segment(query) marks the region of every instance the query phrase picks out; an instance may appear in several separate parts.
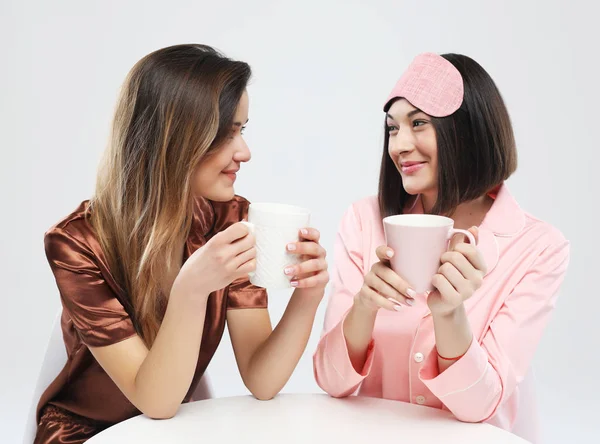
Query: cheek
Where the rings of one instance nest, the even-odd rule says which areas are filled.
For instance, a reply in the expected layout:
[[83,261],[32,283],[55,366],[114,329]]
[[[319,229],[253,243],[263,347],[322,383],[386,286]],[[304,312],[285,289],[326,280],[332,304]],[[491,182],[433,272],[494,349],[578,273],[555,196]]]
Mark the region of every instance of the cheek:
[[196,190],[206,188],[207,183],[211,183],[214,182],[215,178],[218,174],[218,170],[212,162],[209,160],[202,163],[197,168],[194,174],[194,180],[193,180]]
[[395,149],[394,137],[390,136],[388,136],[388,155],[393,159],[395,159],[396,158],[398,154],[396,150]]
[[224,156],[222,152],[216,152],[201,162],[196,172],[196,176],[198,181],[205,181],[209,179],[214,180],[215,177],[219,175],[227,165],[231,157]]
[[434,130],[427,132],[424,136],[423,145],[425,148],[429,157],[433,159],[437,159],[437,142]]
[[436,140],[435,135],[427,134],[423,134],[419,141],[419,150],[421,154],[427,157],[430,165],[435,166],[437,165],[437,144]]

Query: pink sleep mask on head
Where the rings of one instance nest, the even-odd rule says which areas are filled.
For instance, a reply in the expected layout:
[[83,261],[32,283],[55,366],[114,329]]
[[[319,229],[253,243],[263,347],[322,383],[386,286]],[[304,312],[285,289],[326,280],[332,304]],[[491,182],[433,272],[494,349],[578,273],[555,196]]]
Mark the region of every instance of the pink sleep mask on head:
[[453,64],[439,55],[432,53],[422,53],[415,58],[395,85],[384,106],[384,112],[389,109],[391,100],[397,98],[404,98],[417,108],[433,117],[445,117],[450,115],[460,108],[463,101],[464,90],[462,76]]

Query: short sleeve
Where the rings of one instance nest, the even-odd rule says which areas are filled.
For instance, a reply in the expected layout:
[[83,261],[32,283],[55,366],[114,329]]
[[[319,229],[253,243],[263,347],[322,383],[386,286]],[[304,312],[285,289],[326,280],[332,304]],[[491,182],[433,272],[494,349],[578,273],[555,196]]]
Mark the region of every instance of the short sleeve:
[[93,251],[86,243],[84,238],[69,233],[63,228],[56,227],[46,233],[44,240],[46,255],[58,287],[63,307],[72,320],[73,324],[83,343],[92,347],[101,347],[116,343],[136,334],[132,321],[116,294],[107,283],[98,265],[98,259]]
[[268,302],[267,291],[263,288],[255,286],[250,283],[248,278],[243,278],[233,282],[229,287],[227,299],[227,309],[234,309],[257,308],[267,308]]

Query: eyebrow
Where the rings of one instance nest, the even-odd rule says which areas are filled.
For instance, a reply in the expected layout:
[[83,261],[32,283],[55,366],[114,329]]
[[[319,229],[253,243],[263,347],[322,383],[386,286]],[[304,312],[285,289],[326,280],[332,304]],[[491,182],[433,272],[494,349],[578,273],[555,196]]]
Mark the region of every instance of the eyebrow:
[[[411,111],[406,116],[410,118],[416,114],[424,112],[423,111],[419,109],[415,109]],[[393,116],[392,116],[388,113],[386,113],[386,116],[388,119],[395,120]]]
[[240,127],[246,125],[248,123],[249,119],[247,119],[245,123],[242,124],[242,123],[238,121],[239,122],[233,122],[233,126]]

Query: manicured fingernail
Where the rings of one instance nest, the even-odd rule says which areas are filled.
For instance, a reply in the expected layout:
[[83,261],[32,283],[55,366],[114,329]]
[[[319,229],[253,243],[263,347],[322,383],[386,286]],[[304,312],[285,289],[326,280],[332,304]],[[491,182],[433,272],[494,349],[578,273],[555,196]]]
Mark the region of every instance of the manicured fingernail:
[[394,254],[393,251],[388,249],[386,252],[386,256],[390,258],[392,258]]
[[405,299],[405,301],[409,306],[413,306],[415,302],[413,299],[407,299],[409,298]]
[[291,281],[290,284],[293,287],[297,287],[298,285],[298,281]]
[[295,251],[296,249],[296,245],[292,243],[290,244],[288,244],[287,247],[288,251]]
[[394,307],[393,307],[395,311],[400,311],[402,310],[402,306],[400,305],[394,305]]
[[284,269],[284,273],[287,275],[289,275],[293,274],[294,268],[292,267],[288,267]]
[[413,298],[417,295],[416,291],[410,288],[408,288],[407,291],[407,295],[411,297],[412,298]]
[[301,229],[301,233],[304,235],[308,235],[308,230],[306,229]]
[[390,301],[396,305],[396,306],[401,307],[401,303],[395,299],[393,298],[386,298]]

